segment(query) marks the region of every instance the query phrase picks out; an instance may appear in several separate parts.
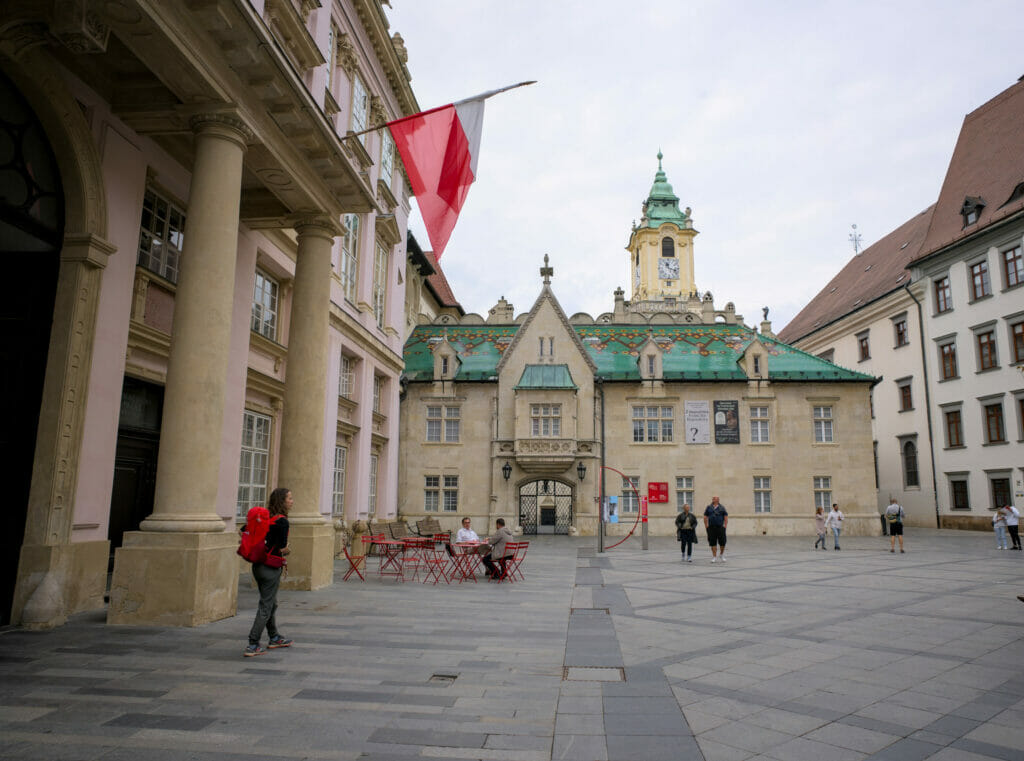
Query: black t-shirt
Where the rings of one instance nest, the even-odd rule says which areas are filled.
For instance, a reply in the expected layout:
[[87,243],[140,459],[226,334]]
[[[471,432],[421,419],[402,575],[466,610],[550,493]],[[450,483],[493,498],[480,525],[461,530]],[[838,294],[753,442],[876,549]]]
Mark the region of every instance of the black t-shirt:
[[269,550],[274,554],[279,554],[280,550],[286,547],[288,542],[289,526],[288,519],[282,515],[273,519],[266,536],[266,544]]

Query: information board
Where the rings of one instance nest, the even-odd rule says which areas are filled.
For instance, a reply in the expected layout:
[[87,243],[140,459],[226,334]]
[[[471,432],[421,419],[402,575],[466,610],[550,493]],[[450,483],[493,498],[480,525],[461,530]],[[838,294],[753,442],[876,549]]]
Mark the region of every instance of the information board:
[[710,444],[710,401],[685,401],[684,406],[685,440],[687,444]]
[[715,400],[714,405],[714,420],[715,444],[739,444],[740,440],[738,416],[738,401],[732,400]]

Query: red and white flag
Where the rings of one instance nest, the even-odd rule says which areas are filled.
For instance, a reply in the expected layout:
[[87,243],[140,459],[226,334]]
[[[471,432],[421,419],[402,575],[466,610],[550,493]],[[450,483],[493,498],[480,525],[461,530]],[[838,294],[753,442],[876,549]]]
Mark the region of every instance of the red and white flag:
[[476,178],[485,100],[495,94],[530,83],[521,83],[389,122],[388,126],[408,175],[435,256],[438,260],[443,253],[467,196],[469,187]]

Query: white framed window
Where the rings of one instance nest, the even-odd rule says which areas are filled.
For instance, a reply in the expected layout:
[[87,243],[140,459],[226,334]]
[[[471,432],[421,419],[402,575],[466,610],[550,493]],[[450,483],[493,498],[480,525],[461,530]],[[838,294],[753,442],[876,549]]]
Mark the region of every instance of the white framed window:
[[815,443],[832,443],[834,439],[833,432],[833,408],[830,406],[813,406],[814,439]]
[[[357,133],[368,128],[369,112],[369,96],[365,84],[357,73],[353,78],[351,130]],[[365,147],[367,135],[361,135],[357,138]]]
[[425,476],[424,503],[424,512],[438,512],[439,508],[440,494],[440,477],[435,475]]
[[278,322],[278,303],[279,285],[277,281],[262,271],[257,269],[255,273],[254,292],[252,305],[251,330],[273,341],[277,338],[276,330]]
[[769,409],[767,406],[750,406],[750,439],[752,443],[768,443],[770,440],[770,432]]
[[672,442],[674,434],[674,416],[673,407],[657,405],[633,405],[632,410],[633,442]]
[[378,327],[383,328],[385,324],[385,307],[388,259],[388,253],[385,247],[378,242],[375,249],[372,303],[374,315]]
[[458,508],[458,476],[444,475],[443,480],[444,487],[442,508],[444,512],[457,512]]
[[561,433],[561,404],[532,404],[531,409],[531,435],[535,437],[559,437]]
[[689,504],[693,509],[694,503],[694,476],[676,476],[676,496],[677,510],[682,510],[683,504]]
[[176,284],[179,275],[180,259],[182,253],[186,216],[184,211],[151,189],[146,189],[144,197],[138,252],[138,264]]
[[767,513],[771,512],[771,478],[764,476],[755,476],[753,479],[753,487],[754,513]]
[[813,476],[814,498],[815,508],[822,508],[827,512],[830,508],[832,503],[831,476]]
[[254,412],[245,409],[243,416],[243,427],[236,506],[236,515],[243,519],[251,507],[266,504],[271,436],[271,417]]
[[638,490],[640,481],[638,476],[633,476],[623,477],[622,484],[622,491],[620,499],[620,513],[635,513],[639,511],[639,501]]
[[384,377],[375,374],[373,378],[373,391],[372,410],[374,413],[381,414],[384,383]]
[[378,474],[379,456],[376,454],[370,454],[369,483],[367,501],[367,514],[372,517],[376,515]]
[[339,396],[351,399],[354,391],[355,381],[355,361],[349,356],[342,354],[340,358],[339,375]]
[[355,303],[357,295],[358,257],[360,219],[358,215],[349,213],[342,216],[343,231],[340,237],[341,246],[340,257],[340,277],[345,298],[349,301]]
[[335,446],[332,491],[332,515],[341,516],[344,514],[344,500],[347,458],[347,448],[343,446]]
[[395,143],[388,130],[386,129],[381,131],[382,136],[380,162],[380,174],[379,179],[390,189],[392,185],[392,179],[394,174],[395,164]]
[[426,417],[426,441],[431,442],[458,443],[460,438],[461,416],[461,409],[459,405],[428,405]]
[[327,52],[327,90],[333,94],[333,87],[336,75],[337,59],[337,49],[338,31],[333,23],[329,25]]

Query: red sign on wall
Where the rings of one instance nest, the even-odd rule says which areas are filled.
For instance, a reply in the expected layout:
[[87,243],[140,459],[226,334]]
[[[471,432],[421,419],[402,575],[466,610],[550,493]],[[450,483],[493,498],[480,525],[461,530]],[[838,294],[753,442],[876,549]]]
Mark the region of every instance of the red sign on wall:
[[669,501],[668,490],[668,482],[648,482],[648,501],[652,503],[664,503]]

